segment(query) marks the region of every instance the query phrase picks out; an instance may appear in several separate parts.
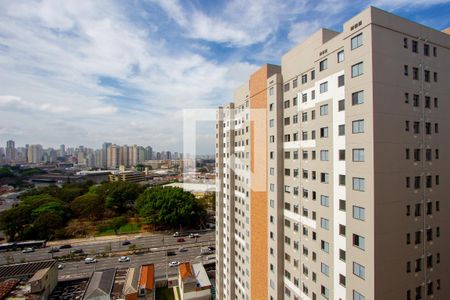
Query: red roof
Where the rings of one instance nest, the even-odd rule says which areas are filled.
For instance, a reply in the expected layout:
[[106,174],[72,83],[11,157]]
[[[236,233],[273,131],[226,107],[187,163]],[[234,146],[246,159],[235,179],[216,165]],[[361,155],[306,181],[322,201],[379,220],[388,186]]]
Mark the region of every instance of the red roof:
[[148,289],[152,290],[154,287],[154,273],[155,269],[153,264],[150,264],[146,265],[142,265],[141,268],[141,272],[139,280],[139,286]]

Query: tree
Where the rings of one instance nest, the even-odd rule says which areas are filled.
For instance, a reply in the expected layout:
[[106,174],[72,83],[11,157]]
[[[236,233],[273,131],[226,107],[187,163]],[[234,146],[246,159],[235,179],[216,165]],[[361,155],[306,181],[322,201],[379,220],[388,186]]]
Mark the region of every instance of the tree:
[[88,193],[78,197],[73,200],[70,204],[70,209],[74,212],[76,216],[87,219],[91,220],[95,220],[99,219],[103,216],[104,212],[105,205],[104,201],[101,197],[96,194],[92,193]]
[[121,214],[127,211],[132,206],[143,189],[140,185],[133,183],[118,181],[120,182],[111,182],[102,184],[97,190],[98,195],[106,200],[105,201],[106,207],[110,209],[117,214]]
[[180,225],[191,227],[197,225],[205,215],[205,210],[198,202],[192,193],[187,192],[180,188],[164,187],[153,187],[155,188],[148,189],[140,195],[136,203],[136,207],[140,215],[144,220],[145,223],[158,227],[169,228],[176,228]]
[[126,217],[122,216],[118,216],[120,217],[116,217],[112,218],[109,222],[109,225],[114,231],[117,236],[118,232],[122,226],[126,225],[128,221]]

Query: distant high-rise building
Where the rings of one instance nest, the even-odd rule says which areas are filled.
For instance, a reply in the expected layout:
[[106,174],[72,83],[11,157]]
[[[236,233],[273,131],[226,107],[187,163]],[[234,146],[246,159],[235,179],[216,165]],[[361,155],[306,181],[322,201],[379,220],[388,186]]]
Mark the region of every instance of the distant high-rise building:
[[216,204],[216,282],[218,299],[345,299],[352,300],[387,299],[450,299],[450,260],[446,259],[450,244],[446,233],[450,231],[448,196],[450,192],[446,179],[449,174],[450,89],[448,75],[450,71],[450,36],[443,33],[370,6],[344,23],[342,33],[322,28],[281,57],[281,67],[266,65],[255,72],[234,94],[234,101],[219,109],[216,130],[217,199]]
[[101,158],[102,164],[101,162],[101,167],[106,168],[108,167],[108,153],[109,155],[108,149],[111,145],[112,144],[108,142],[104,142],[106,143],[103,143],[101,151]]
[[16,155],[15,142],[12,140],[8,140],[6,144],[6,149],[5,147],[6,155],[6,160],[7,162],[11,162],[15,161],[16,157]]
[[43,149],[41,145],[37,144],[38,145],[29,145],[28,148],[28,153],[27,157],[28,159],[28,163],[38,163],[42,162],[43,154]]
[[62,144],[60,146],[60,151],[59,155],[62,157],[65,157],[66,153],[65,146],[66,145]]
[[151,146],[147,146],[146,149],[146,153],[145,160],[152,160],[153,158],[153,150]]

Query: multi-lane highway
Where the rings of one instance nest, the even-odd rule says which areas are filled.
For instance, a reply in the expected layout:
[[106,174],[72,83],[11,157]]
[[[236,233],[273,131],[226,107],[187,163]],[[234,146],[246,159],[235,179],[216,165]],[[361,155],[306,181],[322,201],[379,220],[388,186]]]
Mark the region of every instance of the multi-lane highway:
[[[105,239],[98,241],[81,241],[71,244],[72,248],[66,249],[61,249],[55,253],[49,253],[50,247],[38,249],[30,253],[22,253],[22,251],[13,251],[0,253],[0,264],[11,262],[13,257],[14,262],[43,260],[48,259],[55,258],[69,254],[71,250],[82,249],[90,257],[96,257],[97,263],[89,264],[85,264],[84,260],[68,262],[62,262],[63,269],[59,270],[59,275],[60,279],[64,279],[89,276],[91,272],[97,269],[102,269],[114,267],[126,267],[139,264],[150,263],[154,263],[158,271],[168,272],[169,274],[176,273],[176,268],[170,268],[167,264],[171,261],[198,261],[203,258],[200,253],[200,247],[209,245],[214,246],[214,231],[202,232],[197,239],[192,239],[186,236],[184,238],[185,242],[177,242],[177,238],[170,235],[156,234],[142,236],[138,235],[121,236],[119,239],[115,237],[109,240]],[[128,241],[139,249],[143,249],[151,248],[151,252],[129,255],[131,262],[118,262],[118,257],[128,252],[130,245],[123,245],[123,241]],[[166,256],[167,249],[175,252],[175,256]],[[178,251],[181,246],[188,250],[184,252]],[[109,253],[104,258],[99,255],[101,253]],[[63,245],[68,243],[62,241],[59,245]],[[52,242],[53,247],[58,245]]]

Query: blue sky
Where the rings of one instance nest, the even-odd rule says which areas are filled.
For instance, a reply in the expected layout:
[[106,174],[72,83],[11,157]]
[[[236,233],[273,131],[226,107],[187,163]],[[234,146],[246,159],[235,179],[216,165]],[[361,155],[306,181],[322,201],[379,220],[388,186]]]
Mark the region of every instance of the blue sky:
[[[240,84],[262,63],[280,63],[280,56],[319,28],[324,27],[340,31],[343,22],[369,5],[373,5],[439,30],[450,27],[450,0],[388,0],[366,1],[331,0],[322,1],[306,0],[279,0],[181,1],[171,0],[89,1],[53,0],[31,1],[14,1],[0,0],[0,141],[2,145],[10,138],[15,139],[17,144],[41,143],[47,146],[55,146],[60,144],[98,147],[105,141],[126,144],[151,145],[160,150],[182,151],[182,110],[188,108],[214,108],[231,100],[233,89]],[[197,142],[200,153],[214,153],[214,126],[202,125]]]

